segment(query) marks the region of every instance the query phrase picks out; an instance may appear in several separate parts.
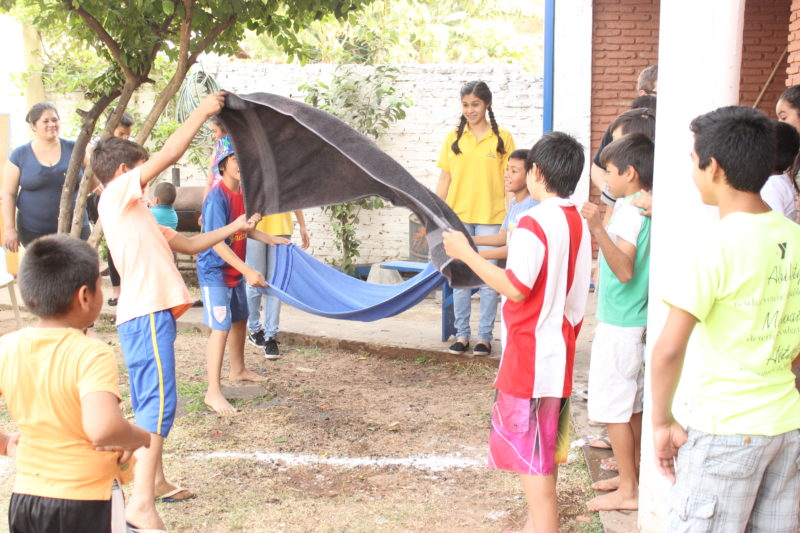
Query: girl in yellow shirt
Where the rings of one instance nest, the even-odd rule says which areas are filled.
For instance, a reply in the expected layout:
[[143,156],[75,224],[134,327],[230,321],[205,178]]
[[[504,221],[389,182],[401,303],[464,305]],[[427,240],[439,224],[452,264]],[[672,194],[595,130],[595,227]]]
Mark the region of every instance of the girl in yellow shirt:
[[[445,201],[459,217],[472,236],[491,235],[498,233],[506,211],[503,177],[509,154],[515,149],[513,138],[507,131],[498,127],[492,109],[492,93],[484,81],[473,81],[464,85],[460,90],[462,113],[458,127],[447,135],[441,150],[438,163],[441,173],[436,189],[437,195]],[[478,339],[473,351],[474,355],[490,355],[491,349],[492,331],[496,314],[498,295],[493,289],[485,286],[480,289],[480,315]],[[454,302],[456,341],[449,349],[450,353],[463,354],[469,349],[470,328],[471,290],[454,290]]]

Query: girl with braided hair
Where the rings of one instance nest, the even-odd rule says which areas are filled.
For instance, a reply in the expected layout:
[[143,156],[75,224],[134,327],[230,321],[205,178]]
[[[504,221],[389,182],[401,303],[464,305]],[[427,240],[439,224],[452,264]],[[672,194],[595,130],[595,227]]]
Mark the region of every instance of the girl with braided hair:
[[[471,81],[463,86],[460,92],[462,112],[459,125],[446,136],[438,162],[441,172],[435,193],[446,202],[460,218],[469,233],[474,236],[493,235],[498,233],[506,212],[504,184],[503,178],[509,155],[515,148],[512,136],[505,130],[498,127],[492,109],[492,93],[484,81]],[[480,288],[480,315],[478,341],[473,350],[474,355],[489,355],[491,351],[492,332],[497,308],[498,294],[487,285]],[[449,349],[450,353],[463,354],[468,351],[470,338],[471,290],[454,290],[454,305],[456,341]]]

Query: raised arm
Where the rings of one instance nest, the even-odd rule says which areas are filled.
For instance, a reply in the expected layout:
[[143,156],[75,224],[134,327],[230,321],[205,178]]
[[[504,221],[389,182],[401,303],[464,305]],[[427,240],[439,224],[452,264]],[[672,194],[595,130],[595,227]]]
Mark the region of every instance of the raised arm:
[[4,245],[9,252],[18,252],[19,242],[17,231],[15,212],[19,187],[20,169],[10,161],[6,161],[3,171],[2,204],[2,214],[4,222],[3,236],[4,236]]
[[611,238],[603,226],[599,213],[599,207],[591,202],[586,202],[580,210],[587,222],[588,227],[598,244],[609,267],[621,283],[627,283],[633,278],[636,255],[636,246],[618,237],[616,243]]
[[163,147],[141,166],[140,174],[141,186],[145,186],[167,168],[177,162],[186,151],[197,132],[209,117],[218,114],[224,105],[225,92],[220,91],[208,95],[192,113],[184,123],[168,138]]

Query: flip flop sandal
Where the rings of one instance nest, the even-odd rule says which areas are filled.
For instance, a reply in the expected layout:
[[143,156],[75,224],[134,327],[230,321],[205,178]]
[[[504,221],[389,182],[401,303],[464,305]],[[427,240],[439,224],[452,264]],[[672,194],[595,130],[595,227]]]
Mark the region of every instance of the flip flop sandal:
[[[155,501],[159,502],[170,503],[178,503],[187,501],[196,498],[196,495],[187,489],[177,486],[176,488],[155,498]],[[182,492],[185,492],[189,494],[189,496],[182,498],[173,497]]]
[[611,441],[606,437],[597,437],[588,443],[588,446],[592,448],[598,449],[611,450],[612,446]]
[[128,522],[126,522],[126,527],[127,533],[168,533],[167,530],[153,529],[148,529],[138,528],[134,526]]

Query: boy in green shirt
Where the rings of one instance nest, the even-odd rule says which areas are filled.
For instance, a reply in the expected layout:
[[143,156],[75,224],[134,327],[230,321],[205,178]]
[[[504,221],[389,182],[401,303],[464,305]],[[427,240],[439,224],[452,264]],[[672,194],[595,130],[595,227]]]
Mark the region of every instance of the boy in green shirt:
[[597,496],[586,504],[591,511],[638,509],[638,475],[640,454],[644,382],[644,336],[647,323],[650,241],[650,218],[632,203],[642,191],[652,187],[654,144],[649,137],[640,133],[632,133],[614,140],[600,153],[600,163],[604,165],[608,190],[616,199],[608,226],[604,227],[597,204],[588,202],[581,208],[588,226],[602,253],[599,262],[598,322],[592,344],[589,378],[588,414],[590,419],[606,423],[612,448],[617,460],[619,477],[595,482],[593,489],[610,493]]
[[[697,253],[690,253],[665,293],[670,312],[652,354],[653,429],[656,461],[660,472],[674,484],[669,500],[668,531],[761,531],[797,533],[800,491],[800,399],[791,370],[800,350],[800,227],[768,207],[758,195],[772,168],[774,132],[766,115],[749,107],[730,106],[699,116],[690,123],[694,135],[693,178],[704,203],[719,207],[720,221],[698,240]],[[694,360],[692,408],[685,418],[686,430],[673,419],[671,405],[686,356]]]

